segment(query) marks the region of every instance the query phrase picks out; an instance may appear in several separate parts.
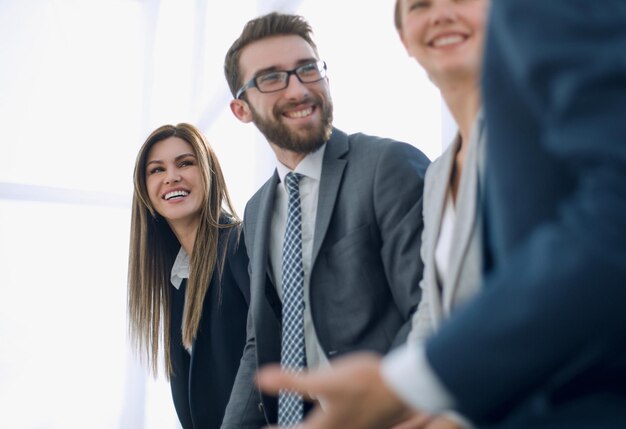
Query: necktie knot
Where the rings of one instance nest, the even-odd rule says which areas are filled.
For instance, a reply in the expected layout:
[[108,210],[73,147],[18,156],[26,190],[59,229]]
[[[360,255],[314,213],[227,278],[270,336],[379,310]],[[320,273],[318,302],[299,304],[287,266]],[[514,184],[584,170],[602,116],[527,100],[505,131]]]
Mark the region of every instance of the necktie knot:
[[299,182],[302,176],[302,174],[297,173],[293,172],[289,172],[285,177],[285,181],[286,185],[289,195],[291,195],[295,192],[299,192]]

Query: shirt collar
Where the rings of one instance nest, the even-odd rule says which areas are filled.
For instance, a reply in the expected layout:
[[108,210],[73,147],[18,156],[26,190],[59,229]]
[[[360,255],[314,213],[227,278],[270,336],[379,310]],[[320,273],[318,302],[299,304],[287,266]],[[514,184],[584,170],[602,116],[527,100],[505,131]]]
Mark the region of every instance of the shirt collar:
[[[293,171],[302,175],[319,181],[321,177],[321,173],[326,143],[323,144],[317,151],[307,154],[303,160],[299,163]],[[284,183],[285,176],[292,171],[286,166],[280,162],[278,162],[276,167],[281,183]]]
[[185,250],[181,247],[173,265],[171,272],[171,277],[170,279],[173,286],[177,289],[179,289],[182,283],[183,279],[189,279],[189,258]]

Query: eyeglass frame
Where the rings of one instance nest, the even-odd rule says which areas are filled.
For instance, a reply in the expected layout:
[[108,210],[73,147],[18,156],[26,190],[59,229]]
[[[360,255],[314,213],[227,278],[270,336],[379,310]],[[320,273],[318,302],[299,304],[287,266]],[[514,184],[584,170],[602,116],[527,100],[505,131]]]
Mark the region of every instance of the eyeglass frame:
[[[265,72],[255,76],[243,85],[237,92],[234,99],[239,99],[246,90],[253,88],[257,88],[258,91],[262,93],[271,93],[280,91],[286,89],[288,86],[291,75],[295,75],[299,82],[305,84],[319,82],[327,76],[327,66],[324,60],[318,60],[316,61],[308,62],[297,67],[291,70],[277,70]],[[287,73],[285,80],[285,86],[279,89],[268,91],[261,90],[257,84],[256,79],[268,73]],[[309,82],[304,82],[299,75],[298,70],[310,65],[314,63],[317,67],[320,74],[320,78]]]

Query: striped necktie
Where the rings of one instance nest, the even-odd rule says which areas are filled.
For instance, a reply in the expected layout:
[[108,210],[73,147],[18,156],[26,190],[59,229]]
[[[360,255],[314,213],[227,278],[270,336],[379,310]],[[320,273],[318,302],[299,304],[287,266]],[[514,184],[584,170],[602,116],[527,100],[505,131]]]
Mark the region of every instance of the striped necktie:
[[[282,259],[282,290],[283,290],[281,365],[286,371],[300,372],[305,366],[305,349],[303,319],[304,305],[303,297],[304,293],[304,274],[302,260],[301,213],[299,186],[300,174],[291,172],[286,175],[285,181],[289,196],[288,203],[287,223],[284,237]],[[281,391],[279,395],[279,403],[278,422],[281,427],[293,427],[302,421],[303,415],[303,404],[302,397],[287,391]]]

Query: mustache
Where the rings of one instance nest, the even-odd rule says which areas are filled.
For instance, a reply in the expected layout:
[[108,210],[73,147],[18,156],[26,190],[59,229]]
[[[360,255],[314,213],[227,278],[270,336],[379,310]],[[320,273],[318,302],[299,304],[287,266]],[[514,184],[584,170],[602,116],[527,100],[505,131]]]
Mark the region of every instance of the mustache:
[[290,110],[295,109],[304,105],[312,105],[315,107],[323,108],[323,101],[321,97],[313,96],[307,96],[300,100],[286,102],[280,106],[276,106],[273,113],[277,116],[286,110]]

